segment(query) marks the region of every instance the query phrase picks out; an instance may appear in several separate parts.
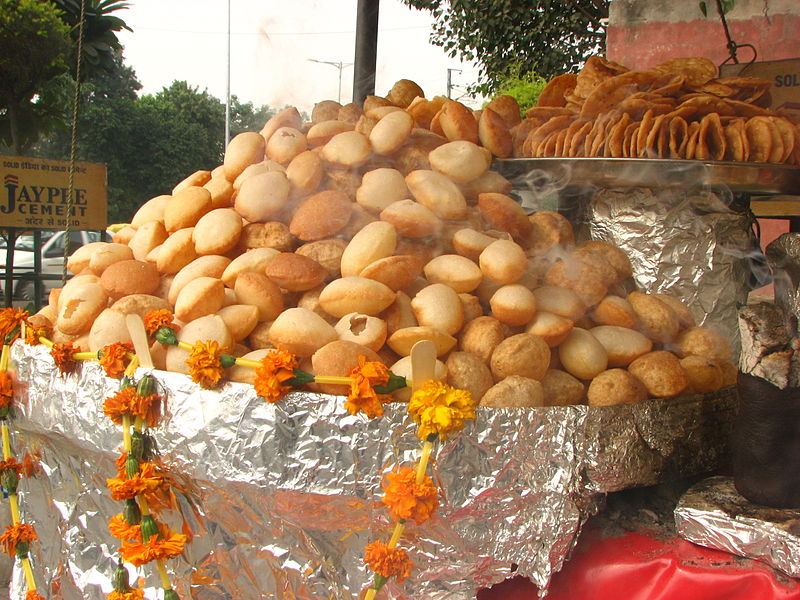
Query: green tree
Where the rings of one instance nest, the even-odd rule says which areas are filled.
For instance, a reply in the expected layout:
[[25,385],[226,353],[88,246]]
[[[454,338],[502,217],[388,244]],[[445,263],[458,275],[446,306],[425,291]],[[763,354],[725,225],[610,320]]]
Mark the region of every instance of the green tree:
[[530,72],[525,74],[513,76],[503,79],[499,82],[495,90],[495,94],[504,94],[512,96],[517,100],[522,114],[526,113],[527,109],[536,105],[538,98],[547,82],[544,78],[534,73]]
[[61,19],[58,11],[51,3],[34,0],[8,0],[0,3],[0,140],[15,154],[23,154],[37,138],[41,129],[51,126],[54,115],[59,114],[52,103],[62,100],[65,82],[62,77],[67,73],[66,57],[70,47],[69,28]]
[[230,112],[231,116],[230,130],[231,136],[248,131],[260,131],[268,119],[276,113],[266,105],[259,107],[254,106],[252,102],[241,103],[236,95],[231,95],[231,108]]
[[77,43],[80,35],[81,3],[84,4],[83,13],[82,68],[83,80],[89,79],[99,72],[114,70],[115,56],[122,52],[122,46],[115,33],[124,30],[132,31],[122,19],[110,13],[129,8],[129,3],[119,0],[51,0],[61,11],[61,17],[70,27],[70,34],[73,41],[73,51],[70,56],[72,72],[75,72]]
[[[71,105],[74,87],[69,83],[75,72],[77,43],[80,32],[81,0],[3,0],[0,4],[0,147],[17,155],[28,153],[39,137],[68,123],[72,114],[64,108]],[[115,32],[128,28],[122,20],[110,13],[126,8],[128,3],[117,0],[82,0],[85,2],[82,51],[82,80],[86,81],[105,72],[111,72],[116,68],[115,59],[122,49]]]
[[[225,107],[217,98],[183,81],[177,81],[155,94],[138,97],[136,92],[141,87],[132,69],[124,65],[122,58],[117,56],[114,70],[96,76],[82,88],[77,144],[77,160],[106,163],[108,175],[109,222],[128,222],[139,206],[153,196],[169,193],[178,182],[196,170],[213,168],[222,163]],[[241,130],[259,130],[272,112],[268,107],[254,107],[252,103],[241,103],[233,96],[231,104],[232,131],[234,135]],[[62,127],[36,147],[36,155],[64,160],[69,156],[70,132]]]
[[607,17],[609,0],[569,0],[562,2],[546,0],[403,0],[406,5],[431,12],[435,19],[431,42],[445,49],[450,56],[479,61],[481,80],[474,90],[486,94],[493,93],[504,80],[532,73],[548,78],[567,71],[576,70],[589,55],[596,53],[603,43],[604,29],[600,20]]

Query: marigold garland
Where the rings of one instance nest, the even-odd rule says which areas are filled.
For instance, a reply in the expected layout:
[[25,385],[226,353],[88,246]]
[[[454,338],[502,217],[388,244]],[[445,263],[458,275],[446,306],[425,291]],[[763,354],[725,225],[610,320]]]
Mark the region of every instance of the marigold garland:
[[158,536],[153,536],[146,542],[137,542],[123,541],[120,550],[120,554],[123,560],[138,567],[153,561],[168,559],[180,555],[183,551],[187,539],[186,535],[159,527],[160,531]]
[[45,600],[45,598],[37,593],[36,590],[28,590],[27,594],[26,592],[25,600]]
[[395,577],[399,583],[411,574],[412,565],[405,550],[401,548],[392,548],[380,541],[376,541],[365,547],[365,561],[371,570],[382,577],[387,578]]
[[143,590],[136,588],[129,588],[129,590],[125,592],[119,592],[115,590],[106,595],[107,600],[144,600],[144,594]]
[[[5,532],[0,537],[0,545],[2,545],[3,551],[11,557],[15,556],[18,547],[22,544],[27,544],[38,539],[38,537],[33,526],[29,524],[21,523],[16,523],[6,527]],[[27,547],[24,552],[27,553]]]
[[19,336],[19,330],[20,326],[27,318],[29,313],[22,309],[6,308],[0,311],[0,345],[6,344],[11,345]]
[[109,519],[108,523],[110,532],[116,539],[123,540],[135,540],[140,541],[142,540],[141,529],[138,524],[129,524],[122,512]]
[[350,386],[350,392],[345,403],[345,407],[349,413],[354,415],[362,411],[370,418],[383,416],[383,404],[388,398],[377,393],[373,386],[386,384],[389,380],[389,369],[382,363],[368,360],[362,354],[358,358],[358,365],[352,369],[348,376],[352,378]]
[[148,462],[142,462],[139,466],[139,471],[133,477],[128,479],[121,477],[107,479],[107,485],[111,492],[112,499],[117,500],[124,500],[133,498],[137,495],[153,493],[159,490],[164,484],[163,478],[158,474],[154,465]]
[[67,374],[73,372],[79,362],[72,356],[79,350],[70,342],[63,343],[54,343],[50,352],[54,360],[57,367],[62,374]]
[[128,358],[128,354],[133,352],[133,344],[130,342],[116,342],[109,345],[104,346],[99,354],[98,362],[102,367],[108,377],[116,379],[120,378],[124,374],[127,364]]
[[384,494],[382,501],[388,508],[390,516],[396,521],[413,519],[418,525],[429,519],[431,515],[438,507],[438,492],[430,477],[425,475],[422,483],[417,484],[417,474],[415,469],[405,466],[386,475],[383,484]]
[[189,373],[193,381],[202,387],[208,389],[214,389],[223,377],[224,369],[221,362],[221,350],[218,342],[212,340],[207,342],[197,341],[193,346],[189,357],[186,362],[189,367]]
[[427,440],[431,435],[437,435],[444,440],[448,435],[463,428],[465,419],[475,419],[475,401],[468,391],[454,388],[436,380],[430,380],[419,389],[413,393],[408,406],[408,412],[419,426],[418,431],[418,437],[423,440]]
[[14,388],[13,381],[10,375],[4,370],[0,370],[0,407],[9,407],[13,404]]
[[150,311],[145,315],[144,322],[145,330],[150,337],[154,337],[160,328],[165,328],[171,329],[176,332],[179,331],[180,327],[174,323],[174,315],[169,309],[160,309],[158,310]]
[[116,424],[121,425],[125,416],[142,418],[149,428],[157,426],[160,416],[161,397],[157,394],[141,395],[134,386],[121,388],[115,395],[105,399],[103,405],[103,412]]
[[289,385],[284,384],[295,376],[294,370],[298,367],[298,361],[294,355],[284,350],[275,350],[270,352],[260,361],[260,365],[255,370],[254,389],[258,395],[268,402],[273,403],[278,401],[293,388]]
[[25,343],[29,345],[37,345],[41,343],[41,338],[48,338],[51,334],[51,328],[45,325],[37,327],[26,323],[25,339]]

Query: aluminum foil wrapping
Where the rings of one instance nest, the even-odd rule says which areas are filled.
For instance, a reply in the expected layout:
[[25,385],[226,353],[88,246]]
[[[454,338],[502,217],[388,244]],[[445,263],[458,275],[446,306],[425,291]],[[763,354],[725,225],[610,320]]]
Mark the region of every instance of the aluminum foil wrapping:
[[[723,195],[706,190],[629,188],[597,190],[585,208],[585,217],[591,238],[607,241],[623,249],[631,260],[634,279],[641,290],[652,293],[667,293],[681,299],[690,309],[698,324],[713,326],[726,335],[738,353],[738,306],[744,304],[752,287],[767,281],[761,254],[753,228],[755,219],[749,209],[733,210]],[[751,279],[754,273],[762,277],[758,284]]]
[[768,245],[766,249],[766,257],[773,274],[775,289],[775,302],[788,315],[794,315],[796,320],[800,323],[800,233],[785,233]]
[[702,481],[688,490],[680,500],[674,514],[678,533],[684,538],[699,545],[728,552],[764,562],[792,577],[800,577],[800,510],[775,509],[752,504],[737,492],[732,477],[717,476]]
[[[402,404],[387,406],[384,418],[371,421],[345,412],[342,397],[297,392],[272,406],[256,396],[251,386],[229,383],[216,392],[201,389],[182,374],[154,372],[168,397],[166,417],[154,432],[161,455],[176,476],[178,508],[163,515],[171,527],[193,533],[183,555],[167,562],[182,598],[355,598],[371,579],[362,563],[363,546],[388,535],[390,523],[379,504],[381,476],[397,464],[412,464],[420,447]],[[462,433],[436,447],[432,475],[440,490],[440,510],[422,526],[409,525],[403,540],[415,563],[414,573],[402,585],[387,583],[388,598],[467,599],[513,573],[525,575],[543,589],[564,563],[586,519],[597,511],[604,491],[651,483],[672,470],[685,474],[718,468],[730,428],[735,397],[730,391],[624,407],[555,407],[543,409],[482,409]],[[102,400],[116,391],[119,382],[104,377],[98,364],[84,364],[76,375],[60,376],[45,348],[14,345],[20,405],[13,423],[15,450],[40,453],[44,474],[20,483],[24,520],[35,525],[41,541],[32,547],[36,576],[51,598],[101,600],[108,591],[118,544],[107,531],[107,519],[121,511],[121,503],[111,500],[104,481],[115,474],[114,461],[121,445],[120,430],[101,413]],[[144,568],[135,572],[149,597],[156,597],[157,576]],[[15,572],[11,591],[25,588],[21,573]]]
[[[713,326],[728,337],[735,352],[739,349],[737,307],[745,303],[750,290],[769,283],[770,274],[753,228],[756,220],[749,208],[749,194],[760,188],[775,173],[751,171],[745,166],[722,170],[724,163],[705,164],[692,161],[597,159],[524,159],[498,162],[500,170],[512,182],[514,194],[528,212],[544,209],[557,210],[569,217],[576,229],[576,238],[607,241],[623,249],[632,262],[633,279],[640,290],[652,293],[664,292],[679,298],[688,305],[697,323]],[[750,181],[736,179],[746,174]]]

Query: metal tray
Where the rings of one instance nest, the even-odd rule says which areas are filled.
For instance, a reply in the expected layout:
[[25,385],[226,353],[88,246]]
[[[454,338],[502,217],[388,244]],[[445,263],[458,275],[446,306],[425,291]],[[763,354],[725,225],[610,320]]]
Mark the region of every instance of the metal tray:
[[800,167],[767,164],[684,160],[604,158],[538,158],[534,159],[499,159],[494,162],[494,168],[513,183],[516,189],[525,189],[591,187],[598,188],[621,187],[707,187],[728,190],[732,192],[754,195],[768,195],[779,194],[800,195]]

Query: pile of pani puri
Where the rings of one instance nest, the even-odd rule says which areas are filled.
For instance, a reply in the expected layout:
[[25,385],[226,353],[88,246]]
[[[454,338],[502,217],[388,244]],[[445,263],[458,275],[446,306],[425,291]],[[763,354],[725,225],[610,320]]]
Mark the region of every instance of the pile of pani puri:
[[[297,354],[303,369],[319,375],[346,375],[362,356],[385,363],[397,375],[410,376],[409,351],[418,340],[433,340],[437,350],[436,377],[471,392],[485,406],[610,405],[719,389],[734,383],[736,371],[727,341],[710,329],[698,326],[678,298],[632,291],[631,263],[623,251],[601,240],[576,242],[571,224],[559,213],[543,210],[528,215],[510,195],[511,183],[490,167],[494,157],[504,155],[512,145],[512,129],[522,121],[518,104],[508,96],[493,99],[478,115],[461,103],[439,97],[428,100],[416,83],[401,79],[385,97],[369,96],[363,104],[318,103],[307,123],[293,107],[273,115],[260,132],[242,132],[229,142],[222,165],[192,173],[169,192],[146,201],[113,240],[81,246],[67,261],[73,276],[32,319],[52,325],[55,342],[71,342],[87,352],[130,339],[124,317],[165,308],[175,312],[181,342],[216,341],[232,355],[258,360],[277,347]],[[151,349],[156,367],[187,374],[186,350],[154,344]],[[231,381],[253,382],[254,370],[234,365],[227,374]],[[315,385],[313,392],[347,394],[343,386]],[[408,389],[396,392],[396,400],[408,399]]]

